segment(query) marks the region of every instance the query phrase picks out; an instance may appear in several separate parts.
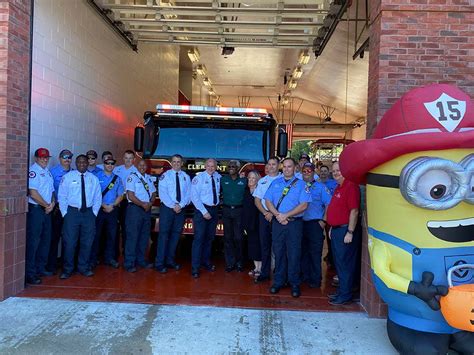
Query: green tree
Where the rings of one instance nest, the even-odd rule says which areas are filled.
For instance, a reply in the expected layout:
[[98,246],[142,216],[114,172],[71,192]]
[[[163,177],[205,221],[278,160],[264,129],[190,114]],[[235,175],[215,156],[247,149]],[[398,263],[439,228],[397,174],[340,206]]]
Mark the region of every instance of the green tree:
[[309,154],[311,157],[310,144],[313,142],[310,140],[303,140],[301,141],[294,141],[291,149],[290,156],[291,157],[298,161],[299,157],[303,153]]

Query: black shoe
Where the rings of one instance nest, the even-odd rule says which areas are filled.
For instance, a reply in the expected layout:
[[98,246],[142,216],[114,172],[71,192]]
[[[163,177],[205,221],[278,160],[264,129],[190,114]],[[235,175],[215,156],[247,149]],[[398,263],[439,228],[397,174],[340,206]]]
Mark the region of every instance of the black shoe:
[[327,302],[332,305],[347,305],[352,303],[352,301],[351,299],[347,300],[342,300],[338,298],[334,298],[336,299],[331,299]]
[[168,273],[166,272],[168,271],[166,267],[162,266],[160,267],[156,267],[155,270],[162,274]]
[[118,262],[114,260],[111,260],[105,263],[105,264],[110,266],[116,269],[120,268],[119,267],[119,263]]
[[216,266],[212,264],[208,264],[210,265],[203,265],[202,267],[208,271],[213,272],[217,271],[216,270]]
[[132,266],[133,267],[130,267],[126,268],[126,271],[130,273],[134,273],[137,272],[137,268]]
[[237,268],[237,272],[243,272],[244,270],[242,266],[241,265],[237,265],[236,270]]
[[321,283],[310,283],[307,285],[311,288],[319,288],[321,287]]
[[229,273],[231,272],[236,268],[233,266],[228,266],[225,268],[225,272]]
[[145,263],[143,264],[137,264],[142,268],[147,269],[151,269],[155,266],[151,263]]
[[352,296],[352,301],[356,303],[359,303],[360,301],[360,294],[356,294]]
[[198,271],[193,271],[192,273],[192,277],[196,279],[200,277],[200,275]]
[[273,285],[273,287],[272,285],[269,291],[272,294],[276,294],[280,291],[280,287],[276,286]]
[[67,279],[71,277],[71,273],[65,272],[61,273],[61,274],[59,278],[63,280]]
[[50,277],[48,276],[52,276],[56,273],[52,273],[54,272],[43,270],[45,271],[42,271],[38,273],[38,277],[43,276]]
[[327,296],[329,300],[332,300],[337,299],[338,295],[339,297],[338,293],[331,293],[333,294],[328,294]]
[[291,291],[291,293],[292,297],[296,298],[300,297],[301,293],[299,286],[292,286]]
[[29,284],[34,285],[38,285],[42,283],[42,281],[39,277],[35,276],[30,276],[32,277],[27,277],[26,279],[26,283]]
[[254,283],[256,284],[266,281],[267,281],[271,279],[267,276],[263,276],[259,275],[259,276],[255,278]]
[[177,271],[181,269],[181,265],[176,263],[172,263],[174,264],[167,264],[166,267],[170,269],[173,269]]
[[87,270],[83,272],[80,272],[80,274],[86,277],[90,277],[94,276],[94,272],[90,270]]

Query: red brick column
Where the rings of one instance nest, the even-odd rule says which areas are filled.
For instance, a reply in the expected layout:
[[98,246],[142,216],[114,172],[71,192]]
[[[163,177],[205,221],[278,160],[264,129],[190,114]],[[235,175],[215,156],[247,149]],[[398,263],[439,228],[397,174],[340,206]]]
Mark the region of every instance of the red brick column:
[[24,287],[25,249],[27,193],[29,105],[30,81],[30,21],[31,5],[30,0],[0,0],[0,301],[21,291]]
[[[409,89],[433,83],[448,83],[456,85],[474,97],[474,3],[470,0],[369,0],[371,17],[370,38],[368,112],[367,137],[370,137],[379,120],[388,108]],[[368,256],[366,250],[363,256],[361,302],[370,316],[379,317],[386,315],[386,309],[376,293],[371,280]],[[365,230],[364,237],[364,247],[367,247],[367,234]]]

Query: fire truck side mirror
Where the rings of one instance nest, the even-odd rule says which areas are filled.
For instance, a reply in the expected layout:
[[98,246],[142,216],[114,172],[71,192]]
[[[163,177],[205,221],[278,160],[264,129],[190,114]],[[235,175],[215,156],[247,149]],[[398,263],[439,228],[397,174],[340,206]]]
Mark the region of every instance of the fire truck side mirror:
[[277,148],[277,156],[281,158],[283,158],[287,156],[288,150],[288,135],[287,133],[283,131],[279,131],[278,133]]
[[134,133],[134,150],[138,152],[142,152],[143,151],[144,133],[144,128],[142,127],[136,127]]

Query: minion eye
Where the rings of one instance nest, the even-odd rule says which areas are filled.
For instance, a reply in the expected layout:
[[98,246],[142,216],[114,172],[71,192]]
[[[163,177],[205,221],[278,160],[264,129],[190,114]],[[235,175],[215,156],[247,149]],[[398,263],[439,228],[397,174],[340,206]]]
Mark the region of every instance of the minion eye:
[[427,200],[437,201],[443,198],[448,196],[451,192],[452,188],[452,183],[450,175],[445,171],[436,169],[434,170],[430,170],[424,173],[418,180],[416,189],[419,196]]
[[446,193],[447,191],[447,187],[444,185],[440,184],[435,186],[430,190],[430,195],[432,198],[437,200],[442,198]]

